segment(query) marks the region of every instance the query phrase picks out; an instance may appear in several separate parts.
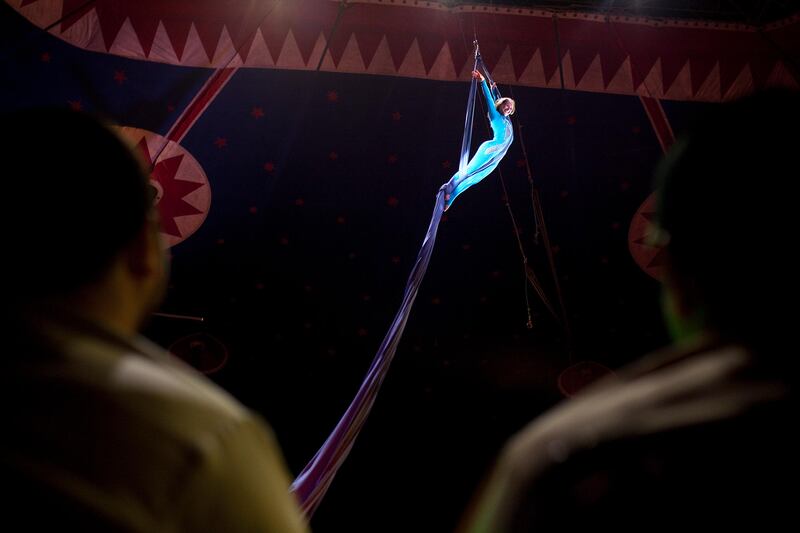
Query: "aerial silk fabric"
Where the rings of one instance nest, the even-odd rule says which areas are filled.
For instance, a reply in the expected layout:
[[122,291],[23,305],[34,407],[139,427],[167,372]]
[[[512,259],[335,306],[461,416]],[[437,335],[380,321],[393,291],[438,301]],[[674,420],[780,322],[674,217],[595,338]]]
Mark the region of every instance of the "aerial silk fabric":
[[[395,353],[432,255],[439,224],[446,205],[445,195],[450,194],[450,201],[467,188],[482,179],[495,168],[506,151],[513,138],[510,128],[510,121],[495,111],[493,103],[494,99],[486,83],[481,84],[489,107],[501,120],[492,126],[496,138],[482,144],[472,159],[468,161],[477,82],[473,78],[470,88],[459,172],[437,192],[433,212],[427,232],[406,285],[401,305],[384,338],[355,397],[328,438],[292,484],[292,489],[308,518],[313,514],[327,491],[337,471],[346,458],[369,414]],[[483,66],[478,54],[474,66]]]
[[305,467],[292,484],[292,488],[307,516],[311,516],[319,504],[337,471],[347,456],[369,413],[396,351],[413,304],[432,255],[439,224],[444,210],[444,192],[440,189],[437,195],[431,220],[413,269],[408,279],[400,308],[383,340],[355,397],[328,438],[312,459]]

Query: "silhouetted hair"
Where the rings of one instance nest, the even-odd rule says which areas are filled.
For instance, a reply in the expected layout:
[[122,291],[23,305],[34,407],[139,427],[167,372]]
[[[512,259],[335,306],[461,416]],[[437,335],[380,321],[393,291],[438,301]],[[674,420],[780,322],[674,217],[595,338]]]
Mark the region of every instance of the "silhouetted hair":
[[798,181],[800,177],[800,92],[772,89],[736,101],[715,106],[675,144],[657,169],[656,176],[659,192],[658,223],[665,232],[672,276],[696,305],[704,310],[707,325],[727,337],[755,347],[769,343],[778,343],[793,331],[796,313],[798,268],[794,259],[798,230]]
[[70,290],[97,279],[142,227],[152,203],[147,177],[138,157],[108,126],[87,114],[59,109],[42,109],[1,114],[0,153],[4,167],[2,174],[5,203],[0,218],[5,234],[6,295],[21,300],[36,298]]

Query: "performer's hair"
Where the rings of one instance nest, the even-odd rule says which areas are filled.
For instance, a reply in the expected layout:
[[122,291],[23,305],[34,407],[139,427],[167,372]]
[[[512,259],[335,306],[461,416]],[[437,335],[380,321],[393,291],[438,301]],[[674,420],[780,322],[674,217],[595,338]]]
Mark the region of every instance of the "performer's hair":
[[508,101],[511,102],[512,108],[511,114],[513,115],[515,111],[516,107],[515,102],[514,100],[508,97],[501,97],[495,101],[495,107],[498,112],[500,107],[504,102]]

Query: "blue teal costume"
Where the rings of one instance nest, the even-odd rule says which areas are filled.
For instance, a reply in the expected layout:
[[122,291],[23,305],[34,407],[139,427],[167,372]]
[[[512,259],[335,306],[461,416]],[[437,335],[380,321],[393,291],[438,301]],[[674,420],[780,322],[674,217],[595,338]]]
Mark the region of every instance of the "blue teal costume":
[[466,189],[482,180],[495,169],[506,153],[513,140],[513,130],[511,120],[500,113],[495,107],[495,98],[484,79],[480,84],[489,110],[490,125],[493,132],[493,138],[481,144],[474,155],[464,169],[456,173],[443,187],[445,191],[445,210],[449,207],[457,196]]

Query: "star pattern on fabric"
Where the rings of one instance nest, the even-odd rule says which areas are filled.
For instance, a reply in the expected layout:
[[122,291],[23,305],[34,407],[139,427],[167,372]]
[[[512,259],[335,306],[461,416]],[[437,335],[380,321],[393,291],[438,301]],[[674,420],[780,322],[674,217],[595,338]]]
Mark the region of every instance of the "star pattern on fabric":
[[[656,251],[645,265],[647,269],[661,268],[667,265],[667,258],[666,247],[657,245],[653,241],[654,232],[649,229],[643,235],[633,241],[633,243]],[[656,218],[656,211],[652,210],[644,210],[638,215],[648,222],[648,228],[651,228]]]
[[145,138],[143,136],[136,147],[148,165],[153,168],[150,176],[151,180],[157,183],[161,193],[157,199],[157,206],[160,216],[161,229],[166,234],[180,238],[182,234],[176,222],[177,217],[203,213],[183,199],[191,193],[203,186],[203,183],[194,182],[177,179],[179,167],[185,155],[181,154],[158,161],[153,165],[152,158]]
[[264,112],[262,107],[253,107],[251,110],[250,114],[253,118],[257,120],[264,117]]
[[128,79],[124,70],[115,70],[113,77],[114,81],[119,85],[121,85],[125,83]]
[[227,139],[223,137],[217,137],[214,142],[214,145],[219,149],[221,149],[227,146]]

